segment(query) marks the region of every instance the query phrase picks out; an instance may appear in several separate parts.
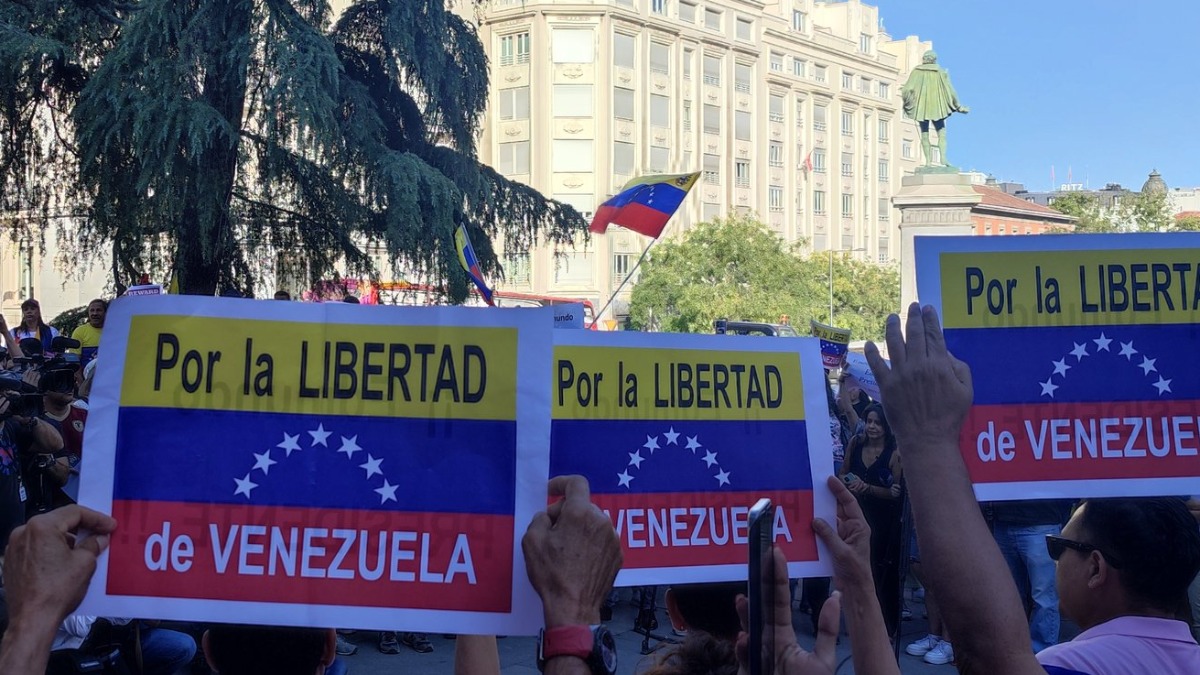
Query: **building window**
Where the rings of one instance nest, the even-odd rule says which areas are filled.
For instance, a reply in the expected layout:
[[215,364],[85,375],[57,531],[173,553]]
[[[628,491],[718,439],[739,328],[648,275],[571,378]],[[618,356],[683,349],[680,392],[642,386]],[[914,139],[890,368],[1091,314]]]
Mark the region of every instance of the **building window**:
[[667,15],[667,0],[652,0],[651,5],[651,11],[656,14],[663,15]]
[[804,213],[804,204],[805,198],[804,194],[802,190],[798,190],[795,195],[795,211],[798,215]]
[[824,215],[826,212],[826,195],[825,191],[818,190],[814,190],[813,195],[813,213],[819,215]]
[[872,86],[873,82],[870,78],[862,77],[859,81],[859,92],[864,95],[870,95],[872,92]]
[[841,176],[849,177],[853,175],[853,157],[852,153],[844,152],[841,155]]
[[772,93],[769,98],[769,118],[771,122],[776,122],[781,123],[785,121],[784,112],[784,98],[783,94],[778,94]]
[[613,170],[615,174],[624,176],[633,175],[635,168],[635,147],[633,143],[621,142],[619,141],[614,143],[613,156]]
[[878,262],[882,264],[888,263],[891,259],[889,249],[890,242],[888,238],[880,237],[878,240]]
[[595,41],[594,32],[589,29],[555,29],[552,34],[552,61],[557,64],[578,63],[593,63],[595,59]]
[[797,98],[795,104],[795,124],[797,128],[802,128],[804,124],[805,112],[805,99],[801,98]]
[[890,97],[890,86],[888,83],[880,82],[878,91],[880,98],[886,99]]
[[506,253],[502,261],[502,266],[505,278],[507,282],[514,285],[525,286],[530,285],[530,257],[528,253]]
[[[854,199],[852,194],[846,193],[841,194],[841,215],[844,217],[853,217],[853,209]],[[845,248],[853,248],[852,246],[844,247]]]
[[554,193],[552,196],[553,199],[576,209],[583,217],[587,221],[591,221],[596,202],[593,194],[570,194]]
[[650,117],[652,126],[667,128],[671,127],[670,120],[670,100],[667,96],[652,94],[650,97]]
[[841,239],[841,246],[843,251],[851,251],[854,247],[854,237],[853,233],[847,233],[843,232]]
[[818,173],[826,173],[826,154],[824,148],[814,148],[812,151],[812,156],[813,170]]
[[854,74],[847,72],[843,72],[841,78],[841,85],[843,90],[848,91],[853,91]]
[[650,161],[649,170],[656,172],[664,172],[669,170],[669,149],[662,147],[650,147]]
[[720,123],[720,108],[715,105],[705,104],[703,110],[703,132],[709,134],[719,134],[721,126]]
[[889,163],[887,159],[881,159],[878,163],[878,178],[879,182],[888,182],[889,178]]
[[630,253],[613,253],[612,258],[612,274],[613,280],[617,283],[623,282],[632,271],[634,275],[629,281],[636,283],[638,276],[640,276],[640,270],[634,271],[634,266],[636,263],[636,257]]
[[499,90],[499,107],[501,120],[528,120],[530,115],[530,88],[527,86],[515,88]]
[[738,187],[749,187],[750,183],[750,165],[748,161],[744,160],[735,160],[735,185]]
[[793,66],[793,74],[798,77],[804,77],[806,72],[806,61],[799,58],[793,58],[792,64]]
[[530,173],[530,146],[529,141],[520,141],[522,142],[504,143],[499,144],[498,161],[498,168],[501,173],[507,175],[521,175]]
[[865,54],[871,53],[872,43],[872,36],[864,33],[860,35],[859,51]]
[[772,167],[781,167],[784,165],[783,150],[783,144],[780,142],[771,141],[769,145],[769,165]]
[[902,157],[905,159],[913,159],[913,142],[907,138],[902,141]]
[[747,111],[740,111],[735,111],[735,139],[741,141],[751,141],[752,120],[751,113]]
[[651,42],[650,47],[650,70],[653,72],[669,75],[670,69],[670,49],[668,45],[655,42]]
[[682,116],[683,114],[682,125],[684,131],[692,131],[692,102],[686,99],[683,103],[683,109]]
[[878,141],[887,143],[890,139],[890,119],[880,119],[878,122]]
[[680,2],[678,8],[678,18],[683,22],[690,25],[694,25],[696,22],[696,5],[689,2]]
[[828,250],[828,237],[824,234],[818,233],[814,233],[812,240],[813,251],[823,251]]
[[705,27],[712,30],[720,31],[722,28],[722,20],[723,14],[721,11],[705,7]]
[[570,139],[568,140],[553,140],[552,145],[552,168],[554,172],[590,172],[594,171],[593,150],[593,140],[582,140]]
[[771,71],[776,72],[782,72],[783,70],[784,55],[775,52],[771,52],[769,56],[769,66]]
[[890,218],[891,205],[890,204],[890,199],[886,197],[880,197],[878,200],[878,219],[881,221],[888,221]]
[[683,77],[690,80],[692,76],[692,72],[694,55],[694,50],[690,48],[685,48],[683,51],[683,61],[682,65]]
[[814,104],[813,109],[813,128],[817,131],[824,131],[827,127],[827,106],[820,104]]
[[583,285],[591,284],[593,277],[591,252],[571,252],[555,256],[555,282],[560,284]]
[[770,186],[768,190],[768,198],[769,210],[773,212],[782,212],[784,207],[783,201],[783,188],[776,186]]
[[593,113],[593,86],[589,84],[555,84],[552,91],[552,109],[555,117],[591,117]]
[[632,69],[635,67],[635,55],[636,49],[634,37],[620,33],[614,33],[614,65],[621,67]]
[[692,167],[692,155],[691,151],[686,150],[682,152],[682,156],[681,167],[686,171],[691,171]]
[[843,111],[841,114],[841,135],[849,137],[853,135],[853,124],[854,116],[852,111]]
[[708,184],[720,184],[720,158],[718,155],[705,153],[703,159],[703,164],[704,182]]
[[753,22],[749,19],[738,17],[736,23],[736,39],[744,41],[753,41]]
[[530,34],[525,32],[500,37],[500,66],[528,63],[530,54]]
[[635,96],[633,90],[619,88],[614,88],[613,95],[613,100],[614,118],[631,121],[636,117],[634,112],[635,106],[634,102]]
[[704,55],[703,60],[703,77],[705,85],[720,86],[721,58],[716,56]]
[[806,17],[805,13],[799,10],[793,10],[792,15],[792,27],[794,31],[804,32],[806,28]]
[[735,91],[742,93],[748,93],[751,91],[752,67],[749,65],[741,63],[735,63]]

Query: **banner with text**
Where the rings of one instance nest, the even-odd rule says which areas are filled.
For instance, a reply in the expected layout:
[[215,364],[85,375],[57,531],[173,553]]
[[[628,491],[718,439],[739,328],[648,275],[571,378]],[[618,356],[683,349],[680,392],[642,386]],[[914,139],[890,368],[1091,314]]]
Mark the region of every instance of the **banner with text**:
[[760,498],[769,496],[778,507],[774,524],[775,541],[788,556],[791,577],[828,575],[830,566],[810,527],[814,513],[833,522],[834,502],[823,481],[833,470],[819,347],[817,339],[556,331],[551,377],[551,475],[579,473],[589,478],[593,499],[613,520],[624,549],[624,566],[616,582],[622,586],[649,584],[742,580],[747,578],[747,520],[750,507]]
[[121,523],[95,576],[82,612],[95,615],[465,633],[533,633],[540,624],[540,605],[528,582],[518,542],[533,514],[544,507],[549,416],[547,387],[552,310],[493,311],[459,308],[401,308],[164,296],[115,302],[109,312],[86,438],[87,467],[82,476],[81,503],[112,514]]
[[979,498],[993,500],[1062,497],[1193,494],[1200,471],[1200,380],[1193,376],[1200,368],[1200,233],[985,237],[918,237],[916,247],[919,298],[940,309],[948,349],[972,368],[975,401],[962,432],[961,448]]

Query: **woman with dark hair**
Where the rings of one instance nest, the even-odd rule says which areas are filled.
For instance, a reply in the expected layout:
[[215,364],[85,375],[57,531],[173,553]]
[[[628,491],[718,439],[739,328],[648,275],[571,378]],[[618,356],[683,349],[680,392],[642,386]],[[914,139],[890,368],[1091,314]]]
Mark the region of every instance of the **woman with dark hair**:
[[43,351],[47,353],[53,351],[51,347],[53,338],[59,335],[58,330],[44,323],[40,310],[40,306],[37,300],[31,298],[26,300],[21,304],[22,316],[22,322],[12,330],[12,335],[16,341],[29,338],[37,339],[42,343]]
[[858,499],[871,530],[871,559],[876,589],[889,635],[896,635],[900,610],[900,588],[899,567],[900,563],[903,507],[902,468],[896,440],[881,405],[876,403],[867,407],[863,413],[864,431],[852,438],[846,452],[846,460],[839,476]]
[[673,585],[666,593],[667,612],[673,626],[678,631],[687,631],[687,636],[681,644],[665,650],[657,657],[653,666],[641,675],[736,675],[738,668],[735,646],[741,626],[736,609],[736,598],[746,592],[746,583],[721,583]]

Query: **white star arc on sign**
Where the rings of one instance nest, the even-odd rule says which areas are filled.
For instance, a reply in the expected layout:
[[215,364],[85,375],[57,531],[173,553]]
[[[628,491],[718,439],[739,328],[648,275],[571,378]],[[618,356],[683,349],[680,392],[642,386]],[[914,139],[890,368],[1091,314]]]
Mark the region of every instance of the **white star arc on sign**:
[[649,449],[652,455],[655,450],[660,449],[658,443],[658,436],[647,436],[646,443],[642,447]]
[[1053,362],[1054,370],[1054,375],[1059,375],[1066,376],[1066,371],[1072,367],[1066,364],[1066,359],[1064,358],[1060,360]]
[[1083,358],[1089,355],[1086,349],[1086,344],[1073,343],[1075,348],[1069,353],[1076,357],[1078,361],[1082,361]]
[[391,485],[385,477],[383,484],[383,486],[374,490],[381,498],[381,504],[383,504],[390,500],[391,501],[397,501],[395,494],[398,485]]
[[1143,355],[1143,360],[1139,367],[1142,368],[1145,375],[1149,375],[1150,372],[1157,372],[1157,368],[1155,367],[1156,359],[1151,359]]
[[307,431],[312,438],[311,446],[321,445],[322,446],[328,447],[327,438],[332,434],[329,432],[324,430],[323,423],[318,426],[316,430]]
[[664,433],[664,437],[666,438],[666,445],[677,445],[677,439],[680,434],[674,431],[673,427],[671,427],[670,430]]
[[363,449],[357,444],[358,435],[349,438],[341,436],[342,444],[338,451],[338,452],[347,454],[347,458],[352,458],[353,453]]
[[640,453],[640,449],[632,453],[628,453],[630,458],[629,463],[630,466],[634,466],[640,469],[640,465],[644,460]]
[[250,473],[248,473],[241,479],[234,479],[237,486],[234,495],[243,494],[249,499],[251,491],[258,485],[250,480]]
[[366,471],[366,478],[370,479],[373,475],[382,474],[380,467],[382,460],[375,458],[368,452],[367,462],[358,466]]
[[1132,341],[1126,343],[1122,342],[1121,347],[1120,356],[1124,356],[1127,360],[1131,360],[1132,356],[1138,353],[1138,350],[1134,349]]
[[632,480],[633,480],[634,476],[630,475],[627,470],[618,474],[619,483],[618,487],[629,487]]
[[1047,395],[1053,398],[1054,392],[1060,386],[1052,383],[1052,379],[1049,379],[1045,382],[1040,383],[1042,389],[1041,394],[1043,395]]
[[295,435],[290,435],[285,432],[284,435],[284,440],[275,446],[286,451],[288,457],[290,457],[291,452],[294,450],[302,450],[298,442],[299,434]]
[[1165,379],[1160,376],[1157,382],[1155,382],[1153,386],[1157,388],[1160,395],[1164,393],[1171,392],[1170,384],[1172,380],[1170,379]]
[[1097,345],[1097,351],[1110,351],[1109,346],[1113,340],[1109,338],[1102,332],[1099,338],[1091,340]]
[[698,441],[696,436],[687,437],[686,449],[691,450],[695,454],[696,449],[702,448],[702,445]]
[[718,485],[726,485],[730,483],[729,479],[730,473],[721,469],[714,477],[718,480]]
[[262,470],[265,476],[269,473],[269,467],[277,463],[277,462],[270,457],[270,451],[269,449],[265,452],[260,454],[256,453],[252,453],[256,459],[255,466],[250,470]]
[[712,465],[717,463],[717,454],[711,451],[706,451],[706,455],[704,456],[703,461],[705,461],[707,466],[711,467]]

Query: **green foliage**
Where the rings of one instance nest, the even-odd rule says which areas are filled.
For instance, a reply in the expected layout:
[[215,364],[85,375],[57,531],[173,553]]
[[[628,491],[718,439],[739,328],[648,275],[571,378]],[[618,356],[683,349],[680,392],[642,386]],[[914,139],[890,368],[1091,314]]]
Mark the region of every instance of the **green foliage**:
[[1060,212],[1078,219],[1073,230],[1065,229],[1060,231],[1071,231],[1079,233],[1110,233],[1118,230],[1110,214],[1105,213],[1098,197],[1092,193],[1084,192],[1066,192],[1056,196],[1050,206]]
[[510,248],[525,249],[539,240],[566,244],[587,225],[575,210],[505,178],[478,162],[475,142],[487,101],[487,62],[476,32],[442,0],[357,0],[334,25],[326,0],[96,0],[85,3],[54,0],[0,0],[0,135],[0,211],[22,214],[7,224],[15,237],[40,232],[62,215],[79,215],[82,223],[72,234],[80,253],[111,244],[113,281],[127,284],[144,272],[165,279],[173,269],[185,293],[211,294],[220,287],[249,288],[257,279],[256,261],[282,251],[313,280],[331,275],[341,261],[355,274],[379,275],[366,248],[384,247],[391,262],[446,287],[454,300],[467,295],[468,279],[457,263],[452,232],[466,223],[486,275],[501,272],[490,238],[503,237]]
[[1200,231],[1200,216],[1194,215],[1185,215],[1175,219],[1173,227],[1173,231],[1188,231],[1193,232]]
[[49,321],[48,324],[57,329],[59,333],[66,336],[70,336],[75,329],[87,321],[87,305],[85,305],[64,311]]
[[1134,232],[1162,232],[1171,231],[1175,225],[1172,208],[1167,192],[1153,191],[1144,191],[1125,200],[1121,205],[1120,214],[1121,220],[1127,223]]
[[[631,297],[630,320],[633,329],[711,333],[713,320],[719,318],[776,323],[787,314],[801,333],[806,333],[809,318],[828,321],[829,253],[802,256],[796,247],[788,247],[762,223],[749,216],[733,215],[697,225],[679,238],[656,244],[644,265]],[[880,339],[887,314],[897,309],[899,294],[899,271],[835,255],[833,262],[836,324],[853,329],[855,339]]]

